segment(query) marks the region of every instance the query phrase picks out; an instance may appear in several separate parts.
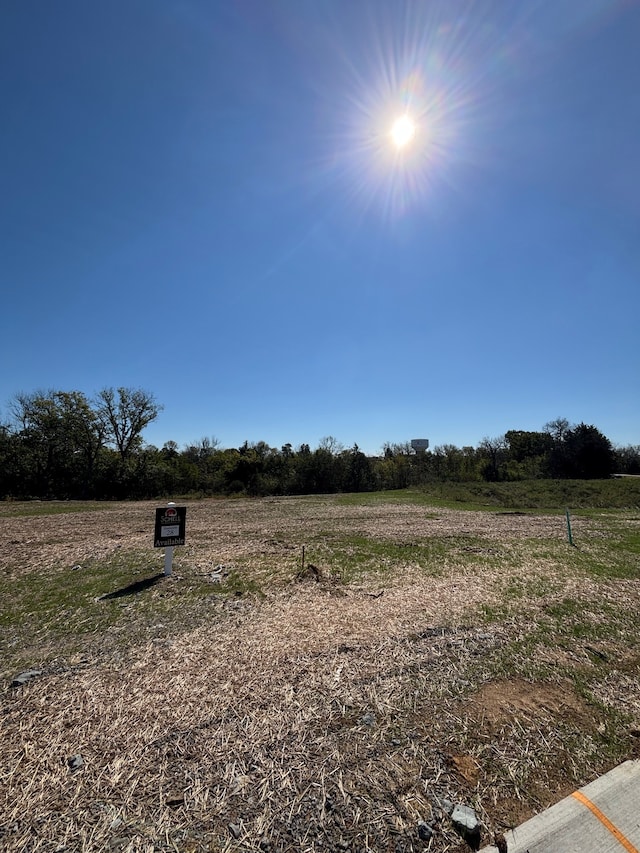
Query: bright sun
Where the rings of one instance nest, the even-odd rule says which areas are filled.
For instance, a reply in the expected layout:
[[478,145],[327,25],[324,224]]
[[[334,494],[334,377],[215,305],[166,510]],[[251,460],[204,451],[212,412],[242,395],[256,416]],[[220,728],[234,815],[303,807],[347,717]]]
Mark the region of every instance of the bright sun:
[[397,149],[401,149],[407,146],[414,138],[416,134],[416,126],[414,122],[409,116],[405,114],[396,119],[392,126],[390,134],[392,142]]

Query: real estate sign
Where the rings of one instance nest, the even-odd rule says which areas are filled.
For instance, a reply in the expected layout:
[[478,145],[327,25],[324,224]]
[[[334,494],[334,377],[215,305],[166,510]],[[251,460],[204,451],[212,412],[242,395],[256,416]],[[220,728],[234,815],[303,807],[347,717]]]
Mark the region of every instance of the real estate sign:
[[154,541],[154,547],[168,547],[185,544],[186,514],[186,507],[174,506],[169,506],[156,509]]

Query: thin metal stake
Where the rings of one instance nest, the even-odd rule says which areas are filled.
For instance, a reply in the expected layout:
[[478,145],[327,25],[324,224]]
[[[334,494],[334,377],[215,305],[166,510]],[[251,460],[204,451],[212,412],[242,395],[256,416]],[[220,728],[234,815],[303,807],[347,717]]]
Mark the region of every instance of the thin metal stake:
[[569,544],[573,546],[573,542],[571,526],[570,513],[567,507],[566,511],[567,531]]

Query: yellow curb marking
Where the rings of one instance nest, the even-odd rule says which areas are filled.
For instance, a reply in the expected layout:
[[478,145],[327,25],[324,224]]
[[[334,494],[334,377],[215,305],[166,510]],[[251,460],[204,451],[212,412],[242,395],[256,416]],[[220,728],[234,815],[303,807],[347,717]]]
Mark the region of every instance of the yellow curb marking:
[[594,815],[609,831],[629,853],[640,853],[640,852],[608,818],[603,812],[580,791],[576,791],[571,795],[588,808]]

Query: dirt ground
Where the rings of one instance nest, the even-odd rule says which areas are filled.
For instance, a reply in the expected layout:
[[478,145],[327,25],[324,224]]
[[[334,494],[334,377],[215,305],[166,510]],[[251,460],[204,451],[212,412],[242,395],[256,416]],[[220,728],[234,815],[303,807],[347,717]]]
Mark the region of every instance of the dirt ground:
[[[149,619],[143,641],[120,645],[92,635],[78,654],[32,660],[43,674],[17,690],[7,682],[0,711],[0,846],[5,850],[236,851],[468,851],[448,817],[446,800],[475,807],[485,843],[633,753],[635,735],[616,730],[619,714],[640,715],[636,654],[612,637],[593,649],[593,642],[573,637],[562,643],[528,642],[538,615],[568,599],[589,601],[602,594],[612,606],[638,596],[638,581],[603,583],[577,573],[564,573],[533,602],[529,597],[488,621],[482,608],[503,606],[506,581],[546,582],[554,558],[521,563],[526,542],[558,543],[566,536],[563,519],[556,516],[467,512],[405,504],[344,505],[337,498],[188,501],[187,545],[177,551],[174,577],[164,579],[152,592],[184,608],[184,623]],[[44,570],[69,573],[88,560],[107,560],[120,551],[150,549],[150,563],[159,569],[161,554],[151,549],[154,503],[145,502],[65,514],[22,517],[0,510],[11,544],[0,560],[0,572],[12,578]],[[323,559],[323,530],[332,538],[357,536],[379,542],[412,543],[435,537],[446,544],[436,573],[403,562],[372,583],[365,576],[341,584],[319,560],[323,581],[295,581],[303,546]],[[179,593],[190,577],[206,578],[220,565],[255,574],[261,591],[226,595],[213,585],[193,616]],[[574,536],[603,535],[588,519],[574,519]],[[545,679],[530,675],[531,654]],[[590,682],[587,690],[571,674],[574,670]]]

